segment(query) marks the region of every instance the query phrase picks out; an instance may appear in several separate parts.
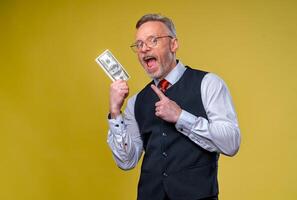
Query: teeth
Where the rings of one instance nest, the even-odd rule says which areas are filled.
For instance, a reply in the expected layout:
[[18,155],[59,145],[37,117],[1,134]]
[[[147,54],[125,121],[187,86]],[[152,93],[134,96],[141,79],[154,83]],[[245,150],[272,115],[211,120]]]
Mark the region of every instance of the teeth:
[[155,59],[155,57],[153,56],[146,56],[142,59],[145,61],[148,61],[150,59]]

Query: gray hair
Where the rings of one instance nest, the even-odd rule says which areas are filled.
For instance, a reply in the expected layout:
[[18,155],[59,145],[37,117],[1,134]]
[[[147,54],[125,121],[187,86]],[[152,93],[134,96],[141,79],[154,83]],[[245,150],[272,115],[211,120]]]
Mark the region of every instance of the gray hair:
[[176,30],[174,25],[172,21],[172,20],[167,17],[163,16],[159,14],[146,14],[139,19],[136,24],[136,29],[137,29],[142,25],[147,22],[154,21],[162,22],[168,28],[172,35],[172,36],[176,37]]

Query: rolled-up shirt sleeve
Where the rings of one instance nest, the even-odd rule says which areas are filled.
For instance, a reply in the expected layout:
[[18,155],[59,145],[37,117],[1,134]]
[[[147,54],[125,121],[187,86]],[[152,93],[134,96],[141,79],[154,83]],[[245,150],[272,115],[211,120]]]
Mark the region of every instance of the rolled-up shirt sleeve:
[[241,139],[236,113],[233,105],[230,93],[226,85],[222,79],[213,73],[208,73],[203,79],[201,85],[201,96],[208,120],[200,116],[195,116],[187,111],[183,110],[176,124],[177,130],[190,138],[194,142],[203,148],[209,151],[214,152],[222,153],[229,156],[232,156],[236,154],[239,148]]
[[114,160],[120,168],[126,170],[134,168],[138,162],[142,154],[143,148],[142,141],[140,135],[138,126],[134,116],[134,106],[136,98],[136,95],[129,99],[124,114],[119,115],[116,119],[108,119],[109,126],[108,137],[107,141],[109,146],[112,151]]

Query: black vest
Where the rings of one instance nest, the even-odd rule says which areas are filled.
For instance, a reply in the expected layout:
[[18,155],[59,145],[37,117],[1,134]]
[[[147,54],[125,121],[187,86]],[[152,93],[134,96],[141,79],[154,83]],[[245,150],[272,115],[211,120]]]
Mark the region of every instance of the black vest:
[[[167,122],[155,116],[155,104],[159,99],[150,86],[153,82],[150,82],[137,96],[135,106],[135,116],[140,130],[143,146],[145,152],[142,165],[140,178],[138,186],[138,199],[144,200],[161,200],[165,194],[171,199],[182,200],[191,200],[218,195],[217,170],[217,163],[218,153],[208,152],[193,142],[186,136],[181,133],[175,128],[175,124]],[[200,116],[208,119],[201,99],[201,82],[206,73],[202,71],[192,69],[187,67],[186,71],[178,81],[165,92],[166,96],[177,103],[182,109],[198,117]]]

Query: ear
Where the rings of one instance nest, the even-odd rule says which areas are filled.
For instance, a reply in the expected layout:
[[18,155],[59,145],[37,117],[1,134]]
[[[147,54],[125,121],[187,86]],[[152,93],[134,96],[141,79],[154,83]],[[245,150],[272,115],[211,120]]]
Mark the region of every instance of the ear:
[[170,47],[172,52],[175,53],[177,52],[175,51],[177,51],[179,46],[178,41],[178,39],[177,38],[173,38],[172,40],[171,38],[171,47]]

